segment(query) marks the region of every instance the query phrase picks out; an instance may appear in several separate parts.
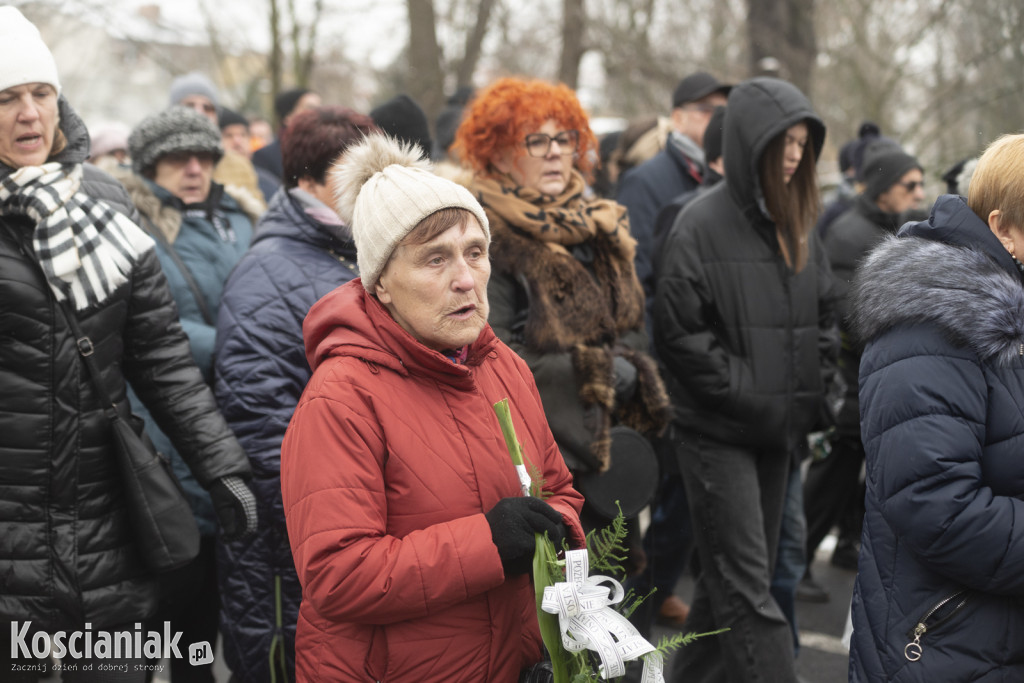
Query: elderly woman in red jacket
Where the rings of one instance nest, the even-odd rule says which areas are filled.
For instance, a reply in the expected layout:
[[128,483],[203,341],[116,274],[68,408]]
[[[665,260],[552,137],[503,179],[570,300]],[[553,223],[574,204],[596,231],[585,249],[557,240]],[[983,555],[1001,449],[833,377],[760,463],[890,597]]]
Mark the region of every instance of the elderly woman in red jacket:
[[[543,656],[529,576],[536,532],[547,532],[558,544],[565,535],[575,547],[584,543],[577,516],[582,503],[553,439],[530,370],[488,327],[489,232],[487,216],[466,189],[432,174],[417,152],[379,134],[350,149],[332,175],[339,212],[353,228],[361,278],[340,287],[314,305],[303,324],[307,357],[314,372],[290,424],[281,453],[282,492],[290,541],[303,592],[295,647],[299,681],[511,682]],[[491,405],[508,397],[527,465],[543,483],[545,499],[524,497]]]

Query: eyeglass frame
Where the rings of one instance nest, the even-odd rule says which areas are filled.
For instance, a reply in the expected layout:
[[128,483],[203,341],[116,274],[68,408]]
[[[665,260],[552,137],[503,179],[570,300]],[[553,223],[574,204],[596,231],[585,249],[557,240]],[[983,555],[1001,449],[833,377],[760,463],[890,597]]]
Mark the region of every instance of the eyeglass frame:
[[924,188],[924,180],[914,180],[916,181],[899,182],[897,184],[903,187],[906,191],[910,192],[914,192],[919,187]]
[[[545,158],[550,154],[552,142],[558,142],[560,156],[566,156],[574,154],[578,151],[580,136],[579,131],[575,129],[568,129],[560,131],[554,136],[539,132],[526,135],[524,139],[524,143],[528,156],[535,158]],[[542,154],[535,154],[531,145],[531,139],[538,142],[543,139],[547,140]],[[564,134],[569,134],[571,140],[565,144],[557,139]]]

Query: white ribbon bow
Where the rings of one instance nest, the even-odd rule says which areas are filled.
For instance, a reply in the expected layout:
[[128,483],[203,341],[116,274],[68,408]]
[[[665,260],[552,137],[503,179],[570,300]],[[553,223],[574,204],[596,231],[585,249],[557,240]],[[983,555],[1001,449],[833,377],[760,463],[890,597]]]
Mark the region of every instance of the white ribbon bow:
[[567,651],[576,652],[588,649],[595,651],[601,660],[599,674],[605,681],[625,675],[625,663],[642,657],[644,661],[642,683],[664,683],[662,655],[645,639],[627,619],[610,607],[623,599],[624,591],[620,583],[613,578],[602,576],[589,576],[589,561],[587,551],[583,549],[566,551],[566,581],[545,588],[542,603],[542,610],[558,616],[563,645]]

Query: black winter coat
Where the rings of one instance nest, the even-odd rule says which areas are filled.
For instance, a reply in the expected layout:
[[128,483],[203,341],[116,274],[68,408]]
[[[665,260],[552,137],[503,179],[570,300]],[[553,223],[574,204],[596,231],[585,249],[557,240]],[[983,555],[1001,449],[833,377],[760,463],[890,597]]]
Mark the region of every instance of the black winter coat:
[[[95,629],[143,620],[155,610],[156,586],[136,554],[111,442],[110,425],[79,355],[69,327],[32,252],[33,221],[19,216],[0,217],[0,391],[0,574],[0,623],[32,620],[32,631],[80,628],[89,621]],[[154,250],[143,251],[128,280],[102,303],[78,312],[81,328],[93,341],[97,363],[115,401],[125,400],[125,378],[132,381],[160,424],[187,456],[194,473],[207,486],[223,475],[248,475],[248,466],[240,448],[217,411],[212,396],[195,365]],[[61,126],[70,144],[55,160],[81,164],[88,152],[88,138],[81,120],[61,101]],[[83,190],[116,198],[115,207],[131,206],[122,188],[96,168],[87,167]],[[0,175],[12,170],[0,164]]]
[[894,235],[898,227],[898,215],[887,213],[880,209],[876,202],[861,194],[853,202],[852,206],[834,221],[822,239],[835,281],[837,300],[838,323],[842,339],[838,368],[845,386],[842,403],[836,416],[836,429],[839,434],[859,437],[860,431],[858,393],[858,374],[860,359],[863,348],[851,334],[849,316],[849,292],[857,266],[871,250],[888,235]]
[[680,427],[721,442],[765,450],[790,450],[817,422],[823,403],[825,379],[833,371],[837,344],[834,285],[822,247],[812,233],[807,266],[796,274],[785,262],[778,243],[775,225],[766,214],[755,169],[768,142],[797,122],[807,121],[813,147],[820,152],[825,129],[805,98],[795,90],[779,89],[774,79],[754,79],[747,88],[732,91],[723,129],[725,180],[692,201],[679,216],[666,242],[654,305],[654,338],[658,356],[667,370],[667,383]]
[[[1024,681],[1024,450],[1024,288],[1021,277],[1005,248],[959,196],[945,195],[938,200],[928,221],[908,225],[869,254],[857,276],[853,298],[856,329],[867,342],[862,358],[860,382],[861,427],[867,466],[867,496],[859,571],[854,592],[850,680],[855,682]],[[925,631],[913,632],[923,622]]]

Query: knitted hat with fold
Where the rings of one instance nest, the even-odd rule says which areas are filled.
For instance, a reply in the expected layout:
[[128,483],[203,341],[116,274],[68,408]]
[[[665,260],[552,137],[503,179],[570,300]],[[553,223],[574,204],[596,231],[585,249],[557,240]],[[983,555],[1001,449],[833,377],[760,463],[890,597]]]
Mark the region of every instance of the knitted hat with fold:
[[0,91],[16,86],[32,83],[44,83],[54,86],[59,96],[61,89],[56,64],[52,54],[42,39],[37,27],[28,20],[17,8],[3,5],[0,9]]
[[330,173],[330,183],[334,190],[336,211],[351,227],[357,250],[357,261],[363,286],[371,292],[395,249],[422,221],[435,212],[448,208],[464,209],[476,217],[488,241],[490,237],[488,220],[480,204],[466,188],[434,174],[430,162],[421,158],[420,151],[416,146],[381,134],[370,134],[359,143],[349,147]]
[[896,143],[886,138],[878,138],[870,143],[865,150],[863,160],[859,171],[865,185],[864,193],[868,198],[875,200],[883,193],[893,186],[909,171],[915,168],[923,172],[923,168],[915,157],[907,153]]
[[160,158],[168,154],[183,152],[204,153],[210,154],[216,163],[223,155],[220,132],[208,118],[189,108],[176,106],[144,119],[132,132],[128,141],[133,170],[137,173],[144,175],[146,171],[154,167]]
[[219,104],[217,88],[209,78],[199,72],[192,72],[175,78],[171,85],[169,95],[169,106],[178,105],[182,100],[191,95],[199,95],[207,97],[215,106]]

